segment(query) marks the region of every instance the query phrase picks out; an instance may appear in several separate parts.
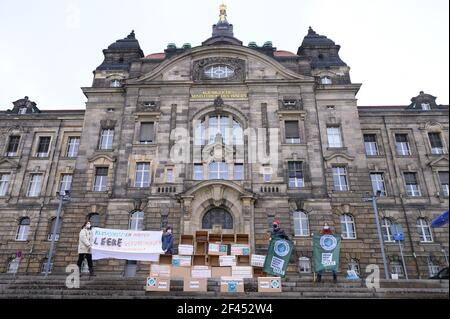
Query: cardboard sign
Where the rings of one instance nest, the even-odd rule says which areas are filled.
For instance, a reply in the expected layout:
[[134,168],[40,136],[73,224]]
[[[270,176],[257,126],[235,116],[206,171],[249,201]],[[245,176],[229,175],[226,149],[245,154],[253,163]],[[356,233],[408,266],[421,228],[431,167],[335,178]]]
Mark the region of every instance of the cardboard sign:
[[281,277],[259,277],[258,280],[258,292],[282,292]]
[[183,244],[182,246],[181,243],[178,247],[178,254],[180,255],[189,256],[193,255],[194,251],[194,246],[192,245],[187,245]]
[[211,255],[227,255],[227,245],[220,244],[214,243],[209,243],[208,246],[208,254]]
[[231,267],[212,267],[211,270],[212,274],[212,278],[231,277],[232,275],[232,271]]
[[211,278],[211,270],[209,266],[193,266],[191,270],[191,277],[194,278]]
[[207,279],[205,278],[187,278],[184,280],[183,291],[185,291],[206,292],[207,292]]
[[170,291],[170,278],[166,278],[150,276],[147,279],[145,290],[148,291]]
[[181,279],[190,278],[191,276],[191,267],[182,267],[172,266],[171,269],[171,278],[174,279]]
[[253,268],[250,266],[233,266],[232,269],[232,277],[237,278],[242,278],[240,279],[249,278],[253,278]]
[[231,255],[240,255],[249,256],[250,254],[250,246],[247,244],[232,244],[231,247]]
[[258,255],[252,254],[251,257],[251,266],[256,267],[260,267],[260,268],[264,267],[264,264],[266,256],[262,255]]
[[234,256],[220,256],[219,259],[219,264],[221,267],[226,266],[236,266],[236,257]]
[[171,266],[169,265],[163,265],[155,264],[151,264],[150,273],[150,277],[167,277],[167,278],[171,276]]
[[192,257],[190,256],[172,255],[172,266],[185,267],[190,267],[192,263]]
[[221,278],[220,287],[220,292],[231,293],[244,292],[244,283],[243,279],[231,277],[223,277]]

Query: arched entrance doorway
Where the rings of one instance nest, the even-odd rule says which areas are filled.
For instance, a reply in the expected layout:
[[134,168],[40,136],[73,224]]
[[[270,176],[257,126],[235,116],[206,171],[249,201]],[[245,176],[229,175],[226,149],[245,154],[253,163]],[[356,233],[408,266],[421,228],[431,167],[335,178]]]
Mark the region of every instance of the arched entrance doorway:
[[207,212],[206,212],[202,219],[202,229],[213,229],[214,225],[220,225],[222,229],[233,229],[233,217],[228,211],[221,207],[211,209]]

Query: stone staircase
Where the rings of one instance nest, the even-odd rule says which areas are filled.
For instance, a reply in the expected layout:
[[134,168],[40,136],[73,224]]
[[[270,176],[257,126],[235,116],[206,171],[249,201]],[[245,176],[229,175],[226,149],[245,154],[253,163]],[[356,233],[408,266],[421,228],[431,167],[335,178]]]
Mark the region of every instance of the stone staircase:
[[219,292],[219,280],[208,279],[208,292],[204,293],[194,292],[183,292],[183,282],[179,280],[171,280],[171,292],[146,292],[144,288],[146,277],[141,276],[132,278],[126,278],[116,275],[101,274],[95,277],[82,276],[80,282],[80,288],[68,289],[65,284],[66,275],[50,275],[47,279],[43,276],[23,275],[15,277],[8,274],[0,274],[0,298],[5,299],[82,299],[86,298],[107,299],[158,299],[162,298],[183,299],[221,299],[225,298],[252,299],[309,299],[314,298],[343,299],[389,298],[400,299],[449,299],[449,286],[448,281],[430,280],[380,280],[380,289],[367,289],[364,281],[352,282],[341,280],[335,284],[327,278],[321,283],[313,283],[310,278],[291,277],[282,280],[283,293],[257,293],[257,279],[245,279],[245,293],[228,294]]

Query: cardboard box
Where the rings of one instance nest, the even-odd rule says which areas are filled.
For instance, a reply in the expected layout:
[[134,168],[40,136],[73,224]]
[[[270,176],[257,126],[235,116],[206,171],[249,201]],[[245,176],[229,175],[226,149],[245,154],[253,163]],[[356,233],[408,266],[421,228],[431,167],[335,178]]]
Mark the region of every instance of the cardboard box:
[[235,235],[233,234],[222,234],[222,243],[225,244],[231,244],[235,243]]
[[219,264],[221,267],[226,266],[236,266],[237,262],[236,256],[219,256]]
[[217,267],[220,266],[219,261],[219,256],[217,255],[208,255],[208,265],[211,266]]
[[191,291],[200,292],[207,292],[207,279],[205,278],[185,278],[184,281],[183,288],[184,286],[183,291],[187,291],[187,292]]
[[209,234],[208,238],[208,242],[219,243],[222,241],[222,235],[220,234]]
[[259,277],[258,280],[258,292],[282,292],[281,277]]
[[231,277],[232,273],[232,271],[231,267],[211,267],[211,274],[212,278]]
[[182,246],[181,243],[178,247],[178,254],[181,255],[189,256],[194,254],[194,245],[183,244]]
[[256,278],[263,277],[267,277],[267,272],[266,274],[263,270],[263,268],[255,267],[253,267],[253,277]]
[[193,258],[192,266],[206,266],[206,255],[195,255]]
[[208,243],[208,255],[227,255],[228,250],[228,246],[224,244],[218,243],[210,243],[212,242]]
[[220,286],[220,292],[225,293],[231,293],[244,292],[244,283],[243,279],[231,277],[221,277]]
[[196,231],[195,237],[195,241],[198,243],[200,242],[204,242],[204,243],[208,242],[208,231]]
[[232,266],[232,277],[236,278],[240,278],[244,279],[245,278],[253,278],[253,268],[250,266]]
[[180,240],[180,245],[193,245],[194,243],[194,236],[192,235],[181,235]]
[[195,255],[205,255],[206,253],[207,243],[205,242],[197,242],[195,246]]
[[250,256],[245,256],[239,255],[241,256],[237,256],[237,265],[240,266],[250,266]]
[[148,291],[170,291],[170,278],[166,278],[160,277],[151,276],[147,278],[147,280],[145,290]]
[[247,234],[236,234],[236,243],[239,244],[249,244],[249,235]]
[[150,277],[165,277],[169,278],[171,275],[171,265],[167,265],[151,264],[150,269]]
[[173,255],[172,258],[172,266],[185,267],[190,267],[192,264],[192,256],[185,256],[177,255]]
[[182,267],[172,266],[171,269],[171,279],[181,279],[190,278],[191,276],[191,267]]
[[258,255],[252,254],[251,257],[251,266],[256,267],[258,267],[263,268],[264,266],[266,256],[262,255]]
[[191,270],[191,277],[194,278],[211,278],[211,268],[208,266],[193,266]]
[[159,264],[162,265],[171,265],[172,263],[172,255],[168,255],[162,254],[159,257]]
[[249,256],[250,254],[250,246],[247,244],[232,244],[231,246],[231,250],[230,254],[233,255],[242,255]]

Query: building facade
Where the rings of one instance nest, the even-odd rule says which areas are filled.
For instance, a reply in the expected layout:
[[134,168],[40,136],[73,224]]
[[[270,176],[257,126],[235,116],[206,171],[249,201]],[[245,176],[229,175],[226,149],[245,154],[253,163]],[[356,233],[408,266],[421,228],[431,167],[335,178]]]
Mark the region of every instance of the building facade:
[[[212,231],[219,228],[224,233],[249,233],[253,252],[264,254],[267,248],[269,226],[276,217],[293,240],[296,250],[289,269],[307,276],[311,272],[312,234],[319,232],[326,221],[341,238],[341,270],[354,269],[364,276],[366,267],[374,263],[384,272],[373,207],[366,199],[379,191],[377,203],[390,273],[425,279],[447,264],[448,226],[432,229],[430,222],[448,208],[449,189],[448,182],[448,105],[437,105],[435,97],[422,92],[406,106],[358,107],[356,97],[361,84],[351,82],[348,65],[339,58],[340,46],[310,28],[296,54],[276,49],[270,41],[261,46],[251,42],[247,47],[233,35],[233,26],[227,20],[225,7],[221,7],[219,22],[213,26],[212,36],[196,47],[186,44],[179,48],[171,43],[163,53],[144,55],[134,32],[103,50],[105,60],[95,71],[92,86],[82,88],[87,100],[86,109],[78,111],[41,111],[26,97],[15,102],[12,109],[0,113],[0,272],[41,273],[53,236],[57,241],[52,272],[64,272],[66,266],[76,262],[79,230],[86,219],[99,227],[142,230],[159,230],[168,225],[173,226],[175,237],[204,229]],[[103,260],[95,263],[98,272],[131,274],[148,270],[146,262]],[[57,191],[70,190],[70,201],[65,204],[59,230],[52,232],[58,204]],[[404,248],[406,269],[402,266],[398,243],[393,240],[391,224],[400,225],[405,233]]]

